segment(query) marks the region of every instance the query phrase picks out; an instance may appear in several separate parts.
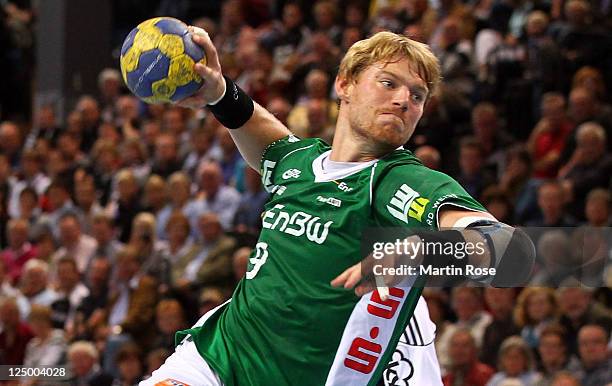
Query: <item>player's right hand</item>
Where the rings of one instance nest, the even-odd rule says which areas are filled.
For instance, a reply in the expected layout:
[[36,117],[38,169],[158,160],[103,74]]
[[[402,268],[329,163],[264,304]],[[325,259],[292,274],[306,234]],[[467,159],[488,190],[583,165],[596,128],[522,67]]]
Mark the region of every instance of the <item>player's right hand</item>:
[[206,57],[206,65],[200,63],[196,63],[194,69],[203,78],[203,85],[195,94],[178,102],[177,104],[184,107],[193,108],[200,108],[221,98],[225,91],[225,80],[223,76],[216,48],[213,44],[207,32],[200,27],[189,26],[188,29],[192,37],[193,42],[204,49]]

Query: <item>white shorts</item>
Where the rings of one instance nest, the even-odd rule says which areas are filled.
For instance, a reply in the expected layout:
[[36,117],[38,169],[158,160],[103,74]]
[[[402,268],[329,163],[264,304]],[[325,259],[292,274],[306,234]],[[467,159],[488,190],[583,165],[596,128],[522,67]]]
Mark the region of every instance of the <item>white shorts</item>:
[[[406,330],[402,336],[387,368],[383,373],[383,386],[413,385],[432,386],[442,386],[440,371],[433,342],[435,337],[435,326],[430,320],[425,301],[421,298]],[[185,339],[159,369],[153,372],[151,378],[140,382],[138,386],[225,386],[219,377],[201,356],[192,340]],[[194,327],[201,326],[217,309],[215,308],[200,318]]]
[[220,386],[224,385],[218,376],[209,366],[199,353],[193,341],[185,341],[184,343],[176,347],[175,351],[165,362],[159,369],[154,371],[151,377],[139,383],[139,386]]

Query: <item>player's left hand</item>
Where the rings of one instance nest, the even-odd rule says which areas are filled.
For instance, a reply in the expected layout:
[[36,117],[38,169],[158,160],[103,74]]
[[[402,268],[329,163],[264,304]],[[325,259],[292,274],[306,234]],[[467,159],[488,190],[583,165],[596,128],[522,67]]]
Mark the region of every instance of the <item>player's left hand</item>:
[[[388,296],[388,288],[396,285],[404,279],[404,275],[389,274],[388,268],[396,268],[401,264],[408,262],[415,266],[421,263],[423,256],[414,256],[414,258],[407,258],[407,256],[396,253],[385,253],[382,258],[375,258],[372,253],[360,262],[348,268],[329,283],[334,287],[343,287],[347,289],[354,288],[355,294],[360,297],[368,293],[377,289],[382,300],[386,300]],[[421,243],[419,236],[411,236],[406,239],[410,243]],[[375,274],[374,266],[378,266],[377,272],[382,272],[386,274]]]

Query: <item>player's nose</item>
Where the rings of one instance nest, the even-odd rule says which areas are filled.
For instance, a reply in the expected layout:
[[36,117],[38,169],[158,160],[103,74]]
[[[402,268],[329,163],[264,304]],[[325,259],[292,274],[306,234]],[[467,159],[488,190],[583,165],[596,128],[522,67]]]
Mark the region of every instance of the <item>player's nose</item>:
[[397,87],[393,96],[393,104],[401,109],[402,112],[407,112],[411,95],[409,88],[404,86],[400,86],[402,87]]

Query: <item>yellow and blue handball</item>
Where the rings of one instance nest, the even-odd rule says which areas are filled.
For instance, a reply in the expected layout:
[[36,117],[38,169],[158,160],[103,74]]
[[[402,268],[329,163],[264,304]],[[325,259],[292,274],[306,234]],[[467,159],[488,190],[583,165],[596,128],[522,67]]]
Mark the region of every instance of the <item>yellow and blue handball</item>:
[[195,44],[192,40],[186,24],[176,19],[168,17],[159,17],[143,21],[127,35],[121,50],[120,65],[123,78],[130,91],[142,100],[148,103],[155,103],[176,102],[193,94],[202,86],[202,78],[194,70],[195,63],[200,62],[206,65],[206,57],[203,49]]

